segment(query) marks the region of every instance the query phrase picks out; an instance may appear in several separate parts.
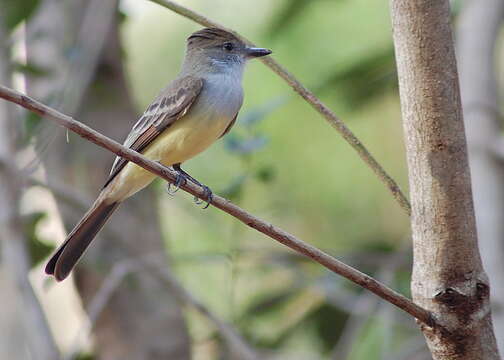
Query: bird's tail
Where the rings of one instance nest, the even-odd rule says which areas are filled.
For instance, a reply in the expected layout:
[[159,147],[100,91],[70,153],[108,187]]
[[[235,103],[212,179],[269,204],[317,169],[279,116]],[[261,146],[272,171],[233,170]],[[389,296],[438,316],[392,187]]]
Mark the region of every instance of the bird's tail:
[[45,272],[49,275],[54,275],[57,281],[61,281],[67,277],[82,255],[96,235],[106,222],[115,209],[119,206],[120,202],[106,203],[104,197],[100,196],[70,233],[62,245],[58,249],[46,265]]

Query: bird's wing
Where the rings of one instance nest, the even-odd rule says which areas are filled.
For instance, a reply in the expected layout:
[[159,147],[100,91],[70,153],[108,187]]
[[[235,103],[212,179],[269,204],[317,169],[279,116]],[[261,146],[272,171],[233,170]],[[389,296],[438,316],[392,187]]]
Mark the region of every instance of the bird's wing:
[[[124,146],[128,147],[133,150],[140,152],[144,149],[160,134],[175,122],[186,114],[200,93],[203,86],[203,79],[191,76],[187,76],[175,80],[155,99],[135,124],[124,142]],[[109,184],[129,161],[121,157],[116,157],[109,176],[104,186],[105,187]]]
[[229,132],[236,122],[238,114],[238,111],[232,120],[222,134],[219,138],[221,138]]

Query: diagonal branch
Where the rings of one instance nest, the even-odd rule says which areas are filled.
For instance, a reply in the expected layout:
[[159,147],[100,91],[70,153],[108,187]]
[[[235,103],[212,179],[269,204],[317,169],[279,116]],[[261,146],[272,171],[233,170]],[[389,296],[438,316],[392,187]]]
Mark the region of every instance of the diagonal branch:
[[[323,116],[328,123],[338,132],[357,153],[376,175],[387,187],[395,199],[408,215],[411,215],[411,208],[408,200],[395,181],[383,168],[359,139],[353,133],[340,118],[339,118],[320,100],[298,80],[281,65],[270,56],[259,59],[274,72],[279,76],[319,113]],[[252,42],[230,29],[215,22],[204,16],[193,11],[170,0],[149,0],[171,10],[176,13],[204,26],[221,28],[234,34],[250,45],[254,45]]]
[[256,360],[260,358],[256,350],[252,349],[231,325],[223,321],[213,313],[187,290],[166,267],[161,268],[154,262],[146,258],[141,258],[139,264],[143,268],[155,276],[166,285],[177,299],[183,304],[190,306],[204,316],[214,325],[226,342],[233,355],[233,358],[244,360]]
[[[389,288],[371,277],[343,263],[313,246],[306,243],[272,224],[268,223],[249,213],[220,196],[215,195],[212,202],[213,206],[231,215],[250,227],[255,229],[301,254],[317,262],[333,272],[338,274],[367,289],[387,301],[393,304],[422,322],[429,326],[436,326],[435,321],[429,312],[415,304],[411,300]],[[156,162],[150,160],[143,155],[132,150],[101,134],[89,127],[17,91],[0,85],[0,97],[17,104],[41,116],[54,121],[90,141],[132,162],[170,182],[174,182],[177,176],[176,172]],[[188,183],[180,187],[185,191],[202,199],[206,196],[204,189],[192,183]]]
[[[259,359],[259,355],[239,334],[231,325],[223,321],[184,287],[166,267],[160,267],[157,258],[164,259],[158,253],[147,256],[138,257],[135,251],[121,235],[122,229],[118,227],[108,227],[104,230],[110,231],[112,236],[118,239],[126,250],[131,254],[131,258],[119,262],[112,268],[111,273],[103,282],[100,289],[93,298],[88,308],[90,324],[81,329],[81,333],[89,334],[104,306],[125,276],[134,271],[145,270],[167,286],[169,291],[177,298],[181,305],[187,305],[193,308],[209,320],[227,343],[229,348],[238,359],[249,360]],[[82,211],[87,211],[88,203],[93,199],[88,199],[65,188],[63,184],[53,184],[49,185],[34,178],[28,179],[29,185],[40,186],[52,192],[57,198]],[[73,359],[76,353],[77,348],[75,345],[66,359]],[[9,164],[0,161],[0,166]],[[77,340],[81,337],[79,333]]]

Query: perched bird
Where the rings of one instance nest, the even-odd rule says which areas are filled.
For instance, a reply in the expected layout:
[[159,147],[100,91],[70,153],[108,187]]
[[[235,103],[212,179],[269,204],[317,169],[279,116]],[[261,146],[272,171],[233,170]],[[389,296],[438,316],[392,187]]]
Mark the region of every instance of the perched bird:
[[[208,200],[211,201],[211,191],[182,170],[180,165],[206,149],[213,143],[228,132],[235,122],[243,100],[242,79],[243,70],[248,59],[267,55],[272,52],[267,49],[249,47],[232,33],[216,28],[206,28],[193,33],[187,40],[187,51],[180,73],[158,96],[149,106],[133,127],[126,139],[124,145],[143,154],[150,159],[172,167],[178,174],[176,186],[185,181],[191,181],[205,188]],[[53,275],[59,282],[67,277],[95,236],[121,202],[145,187],[154,180],[155,175],[122,158],[117,157],[112,167],[109,177],[95,202],[71,232],[49,261],[45,270],[47,274]]]

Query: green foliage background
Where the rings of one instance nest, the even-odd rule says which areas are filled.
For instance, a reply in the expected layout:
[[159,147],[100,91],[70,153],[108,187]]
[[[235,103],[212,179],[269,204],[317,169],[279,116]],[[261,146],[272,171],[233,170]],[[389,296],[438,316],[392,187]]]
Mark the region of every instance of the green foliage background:
[[[409,293],[410,259],[408,219],[384,186],[336,131],[276,75],[258,61],[251,61],[244,77],[245,101],[236,125],[230,134],[209,150],[186,164],[185,169],[216,192],[232,200],[249,211],[369,274],[373,275],[405,294]],[[180,192],[174,197],[167,195],[163,183],[157,182],[160,216],[172,267],[184,285],[218,316],[230,323],[255,347],[284,359],[407,359],[409,350],[422,350],[424,343],[412,319],[377,298],[307,260],[215,209],[201,210],[189,196]],[[267,1],[186,0],[181,3],[241,33],[261,46],[272,48],[275,58],[322,99],[346,123],[407,194],[407,179],[388,6],[385,0],[297,0]],[[139,113],[178,72],[183,57],[186,36],[201,27],[148,1],[130,0],[121,2],[121,34],[129,85]],[[195,360],[227,359],[221,337],[207,319],[188,308],[186,315],[193,341]],[[34,231],[43,214],[33,213],[25,218],[34,264],[44,259],[52,249]],[[38,1],[24,0],[24,5],[7,7],[10,29],[31,15]],[[42,69],[17,66],[16,70],[46,76]],[[32,129],[35,120],[28,118],[27,129]],[[136,119],[125,119],[125,126],[131,126]]]
[[[237,125],[226,139],[186,165],[187,170],[214,190],[231,198],[246,209],[372,274],[378,274],[393,253],[409,236],[408,219],[384,187],[350,147],[317,113],[266,67],[254,60],[248,67],[244,81],[246,97]],[[309,353],[309,358],[328,357],[352,316],[349,311],[362,294],[356,287],[298,256],[214,209],[203,212],[181,193],[173,199],[165,193],[162,184],[158,184],[162,222],[174,267],[185,285],[219,315],[236,326],[257,347],[271,349],[285,357]],[[348,0],[228,2],[222,1],[186,1],[192,8],[238,31],[262,46],[273,49],[275,57],[318,95],[342,118],[407,192],[404,150],[396,85],[387,1]],[[200,27],[189,21],[154,5],[130,6],[126,3],[122,35],[130,84],[140,112],[177,72],[182,60],[185,36]],[[414,332],[413,321],[399,314],[382,316],[389,304],[365,309],[363,323],[352,339],[351,359],[381,359],[398,352]],[[188,311],[188,318],[196,344],[219,343],[218,336],[203,318]],[[390,285],[408,293],[409,251],[406,251],[399,270],[387,279]],[[338,305],[339,300],[347,303],[347,308]]]

